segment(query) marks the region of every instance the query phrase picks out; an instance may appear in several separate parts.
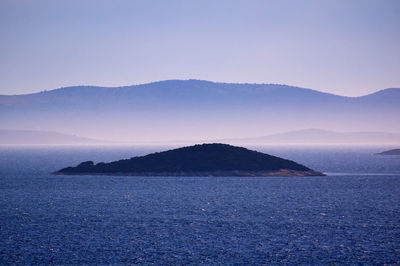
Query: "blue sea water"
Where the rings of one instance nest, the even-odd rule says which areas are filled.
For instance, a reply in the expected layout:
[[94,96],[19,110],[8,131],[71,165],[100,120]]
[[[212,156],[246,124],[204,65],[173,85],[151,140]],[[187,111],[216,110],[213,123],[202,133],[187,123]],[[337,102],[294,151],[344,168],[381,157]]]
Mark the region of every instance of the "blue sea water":
[[2,146],[0,150],[0,265],[17,264],[23,265],[51,264],[73,265],[98,264],[276,264],[400,264],[400,156],[378,156],[373,154],[384,149],[379,147],[353,148],[255,147],[255,149],[302,163],[314,169],[328,173],[327,177],[166,177],[92,176],[53,176],[50,172],[87,160],[108,161],[140,155],[161,149],[157,147],[71,147],[67,146],[29,147]]

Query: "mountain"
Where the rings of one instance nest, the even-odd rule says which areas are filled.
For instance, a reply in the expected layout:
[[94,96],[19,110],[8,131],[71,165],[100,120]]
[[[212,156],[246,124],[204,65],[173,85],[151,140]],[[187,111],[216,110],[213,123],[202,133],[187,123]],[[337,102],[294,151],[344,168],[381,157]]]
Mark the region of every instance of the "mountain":
[[219,141],[230,143],[241,144],[307,144],[311,145],[316,144],[347,144],[345,145],[354,144],[354,145],[361,144],[400,144],[400,133],[374,132],[337,132],[318,129],[303,129],[305,130],[300,130],[264,136],[249,138],[225,139]]
[[163,141],[184,139],[201,140],[225,138],[241,138],[268,133],[272,134],[284,131],[292,131],[301,128],[321,128],[342,131],[379,131],[400,132],[400,124],[398,120],[400,113],[400,89],[388,89],[360,97],[345,97],[297,87],[273,84],[240,84],[220,83],[197,80],[169,80],[146,84],[112,88],[108,87],[80,86],[63,88],[26,95],[0,96],[0,127],[54,131],[85,136],[98,139],[105,139],[121,141]]
[[244,148],[223,144],[217,144],[215,143],[190,146],[147,155],[108,163],[101,163],[95,164],[91,161],[84,162],[75,167],[68,167],[55,172],[55,174],[86,175],[96,175],[100,174],[111,175],[155,176],[314,176],[323,175],[295,162]]
[[102,141],[95,140],[87,138],[80,137],[72,135],[63,134],[55,132],[40,131],[30,130],[4,130],[0,129],[0,144],[82,144],[97,143],[101,143]]

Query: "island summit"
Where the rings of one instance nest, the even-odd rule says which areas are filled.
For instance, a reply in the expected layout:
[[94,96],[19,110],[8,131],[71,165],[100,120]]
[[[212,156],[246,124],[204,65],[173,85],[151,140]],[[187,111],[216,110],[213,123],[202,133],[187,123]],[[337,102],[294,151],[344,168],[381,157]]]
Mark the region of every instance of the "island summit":
[[140,156],[108,163],[102,163],[95,164],[91,161],[83,162],[75,167],[68,167],[55,172],[52,174],[67,175],[117,175],[140,176],[324,176],[324,174],[313,170],[295,162],[259,152],[240,147],[233,146],[225,144],[202,144],[149,154],[145,156]]

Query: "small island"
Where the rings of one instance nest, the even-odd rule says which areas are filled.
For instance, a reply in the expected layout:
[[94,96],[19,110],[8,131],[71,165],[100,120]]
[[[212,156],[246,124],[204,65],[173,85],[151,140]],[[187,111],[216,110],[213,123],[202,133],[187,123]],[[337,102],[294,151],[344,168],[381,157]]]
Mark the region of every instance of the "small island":
[[91,161],[83,162],[75,167],[68,167],[55,172],[52,174],[65,175],[118,175],[141,176],[324,176],[324,174],[313,170],[295,162],[285,159],[240,147],[215,143],[190,146],[161,152],[154,153],[144,156],[140,156],[108,163],[99,163],[95,164]]
[[400,155],[400,149],[390,149],[392,150],[388,150],[380,153],[377,153],[377,155]]

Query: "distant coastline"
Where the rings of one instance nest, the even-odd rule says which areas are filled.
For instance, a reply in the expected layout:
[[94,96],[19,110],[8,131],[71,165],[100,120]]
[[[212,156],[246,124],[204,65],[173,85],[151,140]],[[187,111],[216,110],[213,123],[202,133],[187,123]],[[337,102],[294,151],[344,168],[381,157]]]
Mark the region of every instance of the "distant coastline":
[[378,155],[400,155],[400,149],[393,149],[385,151],[375,154]]
[[158,141],[118,141],[100,140],[73,135],[50,131],[28,130],[0,129],[0,145],[152,145],[170,145],[179,146],[193,144],[201,142],[219,142],[228,143],[234,145],[283,145],[288,146],[297,145],[301,145],[305,146],[310,145],[322,146],[327,145],[341,145],[345,146],[364,145],[393,145],[400,144],[400,134],[396,133],[382,132],[338,132],[319,129],[306,129],[262,136],[258,137],[244,138],[230,138],[210,140],[186,140]]
[[107,143],[106,141],[98,140],[67,134],[49,131],[31,130],[0,129],[0,145],[57,145],[80,144],[98,144]]

